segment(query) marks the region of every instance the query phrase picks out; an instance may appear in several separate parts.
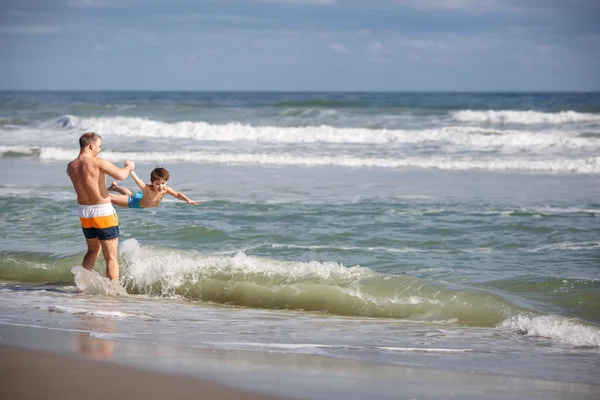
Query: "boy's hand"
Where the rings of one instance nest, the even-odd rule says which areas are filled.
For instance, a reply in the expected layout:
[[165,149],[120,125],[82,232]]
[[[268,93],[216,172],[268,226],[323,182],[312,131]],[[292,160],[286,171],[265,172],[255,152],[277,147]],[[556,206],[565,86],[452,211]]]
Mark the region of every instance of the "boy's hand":
[[188,199],[187,204],[197,205],[200,203],[197,201],[189,200]]

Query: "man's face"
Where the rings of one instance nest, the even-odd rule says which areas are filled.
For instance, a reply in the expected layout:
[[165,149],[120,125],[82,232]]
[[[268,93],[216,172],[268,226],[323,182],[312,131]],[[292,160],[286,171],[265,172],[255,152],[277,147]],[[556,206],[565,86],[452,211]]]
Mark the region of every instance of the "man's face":
[[102,141],[99,137],[96,141],[97,142],[92,142],[90,145],[90,149],[92,150],[94,157],[97,157],[100,152],[101,152]]

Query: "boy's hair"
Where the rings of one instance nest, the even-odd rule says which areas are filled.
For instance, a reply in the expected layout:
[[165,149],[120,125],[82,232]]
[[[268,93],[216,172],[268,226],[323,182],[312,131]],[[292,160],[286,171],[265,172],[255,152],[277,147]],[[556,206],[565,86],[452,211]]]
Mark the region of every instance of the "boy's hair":
[[90,144],[95,142],[99,139],[101,139],[101,136],[96,133],[92,132],[87,132],[82,135],[79,139],[80,150],[86,147]]
[[160,167],[156,167],[158,168],[153,169],[150,176],[150,180],[153,181],[162,180],[166,181],[170,178],[170,174],[168,170],[164,168]]

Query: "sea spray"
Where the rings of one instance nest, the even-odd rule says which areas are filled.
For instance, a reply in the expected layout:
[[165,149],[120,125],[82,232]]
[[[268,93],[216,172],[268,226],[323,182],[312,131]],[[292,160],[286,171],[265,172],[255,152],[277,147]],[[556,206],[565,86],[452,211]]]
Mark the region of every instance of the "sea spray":
[[97,271],[91,270],[87,270],[81,266],[73,266],[72,271],[74,276],[75,284],[79,292],[92,295],[105,295],[112,296],[119,295],[124,296],[128,295],[124,287],[117,281],[112,281],[107,278],[100,275]]
[[542,316],[516,315],[502,322],[499,327],[512,329],[520,334],[533,337],[543,337],[548,338],[559,343],[563,343],[578,347],[600,347],[600,327],[592,325],[583,325],[581,321],[576,319],[553,315]]

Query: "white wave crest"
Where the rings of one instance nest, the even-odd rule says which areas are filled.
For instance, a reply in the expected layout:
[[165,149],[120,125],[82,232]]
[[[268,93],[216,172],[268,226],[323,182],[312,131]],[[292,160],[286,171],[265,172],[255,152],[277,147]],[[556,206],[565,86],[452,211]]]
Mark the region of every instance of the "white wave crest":
[[537,337],[546,337],[558,342],[580,347],[600,347],[600,329],[593,326],[585,326],[573,320],[554,315],[533,317],[521,315],[516,315],[502,322],[501,327],[518,331],[528,336]]
[[465,122],[507,123],[522,124],[550,124],[555,125],[584,122],[600,122],[600,115],[589,113],[581,113],[573,111],[563,111],[554,113],[531,111],[503,110],[487,110],[483,111],[471,110],[461,110],[452,114],[453,118],[458,121]]
[[574,148],[593,149],[600,148],[600,139],[595,137],[582,137],[574,133],[558,132],[544,133],[514,130],[499,130],[474,127],[447,127],[419,130],[348,128],[339,128],[325,125],[300,127],[254,126],[236,123],[217,125],[200,122],[187,121],[170,123],[133,117],[83,118],[67,115],[58,120],[61,126],[84,131],[92,130],[102,135],[109,135],[132,137],[170,138],[225,142],[243,141],[285,143],[318,143],[386,144],[390,143],[407,144],[431,143],[444,145],[451,144],[477,149],[515,148],[519,149],[544,148]]
[[[228,153],[184,152],[103,152],[101,156],[113,162],[119,162],[127,159],[135,161],[152,163],[159,162],[182,162],[208,164],[253,165],[280,166],[284,165],[315,166],[338,166],[356,168],[366,167],[385,168],[415,168],[449,170],[525,171],[561,173],[594,174],[600,173],[600,157],[591,157],[575,159],[557,159],[535,160],[509,158],[483,159],[464,158],[447,156],[425,157],[409,157],[401,159],[389,158],[363,157],[340,155],[297,155],[286,153]],[[40,160],[57,161],[68,161],[74,159],[78,154],[77,150],[51,147],[43,147],[5,146],[1,149],[5,152],[19,152],[34,155],[38,152]]]
[[138,241],[134,239],[128,239],[120,246],[119,253],[126,260],[127,266],[122,278],[136,287],[143,288],[152,286],[156,282],[163,282],[162,294],[167,295],[187,281],[195,283],[209,275],[226,274],[257,274],[267,277],[278,277],[288,280],[315,278],[322,280],[334,278],[356,279],[378,274],[370,269],[358,266],[349,267],[333,262],[320,262],[316,261],[306,262],[280,261],[271,259],[247,256],[242,250],[233,256],[209,255],[179,251],[173,251],[157,248],[141,247]]
[[[251,164],[273,166],[289,165],[312,166],[337,166],[357,168],[362,167],[393,168],[414,168],[452,170],[524,171],[540,171],[562,173],[595,174],[600,173],[600,157],[590,157],[582,159],[558,159],[538,160],[516,159],[496,159],[492,160],[443,157],[410,157],[401,159],[389,158],[359,157],[340,155],[295,155],[287,153],[245,153],[241,154],[227,153],[187,152],[104,152],[102,156],[113,162],[118,162],[126,159],[141,162],[175,162],[208,163],[243,165]],[[39,157],[43,160],[57,160],[66,161],[74,159],[77,155],[77,151],[58,148],[41,148]]]
[[0,146],[0,154],[13,153],[17,153],[25,155],[34,155],[38,149],[37,147],[23,146]]

